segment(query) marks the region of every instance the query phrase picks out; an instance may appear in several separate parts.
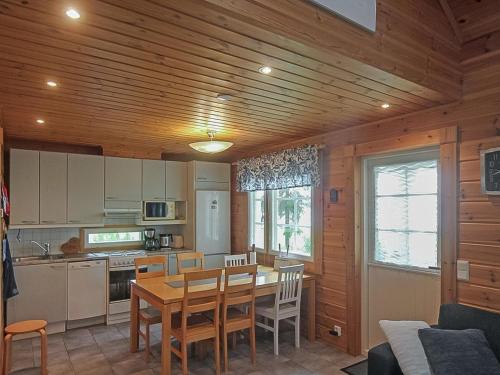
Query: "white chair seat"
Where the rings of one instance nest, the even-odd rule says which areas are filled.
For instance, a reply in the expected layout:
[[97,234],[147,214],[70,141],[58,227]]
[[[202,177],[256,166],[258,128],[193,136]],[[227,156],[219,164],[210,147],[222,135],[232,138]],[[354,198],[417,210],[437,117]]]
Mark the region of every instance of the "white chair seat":
[[[274,319],[275,315],[274,307],[274,303],[269,303],[271,304],[256,305],[256,314],[265,317],[272,319]],[[293,304],[281,304],[279,313],[280,317],[282,317],[289,314],[296,315],[297,307]]]

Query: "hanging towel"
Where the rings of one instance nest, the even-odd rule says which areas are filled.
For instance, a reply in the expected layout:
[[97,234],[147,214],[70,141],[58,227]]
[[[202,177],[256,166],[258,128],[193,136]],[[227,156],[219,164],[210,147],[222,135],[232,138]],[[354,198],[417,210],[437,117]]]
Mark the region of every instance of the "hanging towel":
[[14,270],[9,244],[7,237],[3,238],[3,299],[4,301],[19,294],[19,293],[15,279]]

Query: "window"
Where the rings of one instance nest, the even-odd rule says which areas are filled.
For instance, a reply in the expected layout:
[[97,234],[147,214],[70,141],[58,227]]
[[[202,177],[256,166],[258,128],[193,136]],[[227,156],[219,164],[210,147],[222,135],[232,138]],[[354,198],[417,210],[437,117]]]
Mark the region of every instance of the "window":
[[257,191],[250,194],[251,198],[250,201],[251,202],[250,209],[250,244],[255,244],[255,247],[262,250],[265,249],[265,215],[266,217],[265,208],[265,193],[262,191]]
[[128,246],[142,245],[144,240],[142,228],[92,228],[90,229],[84,229],[85,239],[85,248],[101,248],[105,247]]
[[370,261],[406,267],[433,269],[439,267],[440,261],[438,227],[438,199],[438,165],[439,155],[434,151],[425,151],[412,154],[400,155],[367,160],[367,188],[368,239]]
[[313,251],[312,228],[312,187],[300,187],[269,191],[265,192],[261,191],[250,193],[250,207],[249,234],[250,244],[255,244],[256,248],[266,251],[277,252],[281,249],[284,254],[289,249],[289,254],[299,257],[312,257]]

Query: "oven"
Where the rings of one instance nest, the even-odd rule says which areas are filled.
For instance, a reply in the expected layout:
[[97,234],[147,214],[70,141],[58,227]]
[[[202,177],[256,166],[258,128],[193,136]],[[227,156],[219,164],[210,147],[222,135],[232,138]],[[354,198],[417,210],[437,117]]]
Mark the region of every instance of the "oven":
[[[108,299],[109,303],[108,308],[108,324],[118,323],[128,321],[130,318],[130,296],[131,280],[135,280],[135,267],[133,261],[133,257],[111,257],[109,264],[108,289]],[[141,308],[147,307],[146,302],[141,300]],[[144,266],[140,270],[146,271],[148,267]]]

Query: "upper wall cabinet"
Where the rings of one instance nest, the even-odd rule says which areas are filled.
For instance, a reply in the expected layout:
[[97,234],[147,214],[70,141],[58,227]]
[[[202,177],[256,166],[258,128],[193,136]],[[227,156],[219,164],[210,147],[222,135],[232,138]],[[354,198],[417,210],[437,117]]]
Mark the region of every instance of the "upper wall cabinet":
[[68,189],[67,212],[67,220],[69,224],[96,225],[103,225],[104,199],[104,158],[101,156],[90,155],[68,154]]
[[105,208],[140,208],[142,196],[142,159],[137,159],[110,157],[105,157]]
[[10,221],[11,225],[28,225],[39,224],[39,151],[11,149],[10,154],[10,182],[11,204],[11,210]]
[[230,164],[226,163],[207,162],[195,161],[192,163],[195,187],[196,190],[220,190],[225,191],[230,190]]
[[161,160],[142,160],[142,201],[164,201],[166,197],[165,193],[166,191],[166,186],[165,173],[166,175],[165,161]]
[[166,199],[176,201],[187,201],[187,163],[183,162],[171,161],[167,161],[165,169],[166,171]]
[[66,153],[44,152],[40,152],[40,225],[66,224],[67,220],[67,191],[68,177],[67,170],[68,156]]

